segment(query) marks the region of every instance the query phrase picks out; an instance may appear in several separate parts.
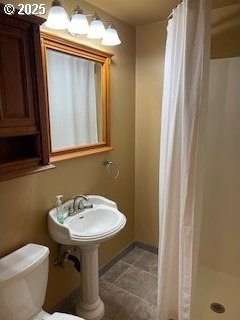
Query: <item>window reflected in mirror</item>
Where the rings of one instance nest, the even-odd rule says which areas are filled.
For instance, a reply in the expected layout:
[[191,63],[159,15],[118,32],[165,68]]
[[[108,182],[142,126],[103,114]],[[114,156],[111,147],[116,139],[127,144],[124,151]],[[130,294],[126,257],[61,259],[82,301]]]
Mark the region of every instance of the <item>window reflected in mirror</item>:
[[[109,117],[109,68],[111,55],[74,43],[64,39],[59,39],[46,34],[42,34],[42,40],[43,58],[45,73],[46,96],[48,104],[49,126],[49,136],[51,148],[50,153],[54,160],[61,160],[61,154],[65,154],[63,159],[80,156],[83,150],[86,155],[86,150],[90,150],[91,153],[106,151],[110,148]],[[66,154],[71,154],[67,158]]]

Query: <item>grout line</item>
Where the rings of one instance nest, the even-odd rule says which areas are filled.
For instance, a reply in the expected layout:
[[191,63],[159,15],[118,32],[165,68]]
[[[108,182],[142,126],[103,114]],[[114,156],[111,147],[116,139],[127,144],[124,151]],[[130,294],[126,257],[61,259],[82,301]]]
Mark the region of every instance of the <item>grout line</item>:
[[[125,261],[119,260],[114,264],[114,265],[103,274],[102,274],[100,278],[101,278],[106,281],[110,283],[113,283],[119,278],[128,270],[131,265],[127,263],[123,262]],[[106,273],[111,271],[112,267],[113,269],[115,265],[116,266],[118,263],[122,263],[126,265],[127,266],[129,267],[121,274],[112,282],[109,281],[103,278]]]
[[[108,283],[109,285],[110,282],[104,279],[99,278],[99,296],[100,294],[100,280]],[[107,289],[106,287],[104,290],[102,290],[101,294],[105,292]]]
[[125,265],[128,265],[128,268],[120,275],[115,279],[113,283],[114,283],[119,279],[128,271],[131,266],[132,265],[127,264]]
[[[132,267],[141,271],[142,271],[147,274],[152,276],[157,277],[157,275],[149,272],[139,267],[135,266],[135,263],[143,256],[145,252],[149,252],[148,251],[143,249],[144,251],[144,252],[140,254],[140,255],[132,264],[128,263],[121,259],[116,262],[113,266],[104,273],[102,274],[100,278],[102,278],[104,275],[106,273],[112,269],[118,262],[120,262],[130,267]],[[128,267],[124,272],[115,279],[114,282],[110,282],[110,283],[114,283],[130,269]],[[106,281],[108,280],[102,279]],[[129,254],[131,252],[130,250]]]
[[[103,279],[101,279],[111,285],[114,285],[122,290],[123,290],[135,296],[144,300],[148,303],[154,306],[156,305],[152,303],[146,299],[146,298],[150,292],[151,291],[147,292],[145,297],[141,297],[121,287],[116,283],[120,278],[126,274],[128,270],[132,267],[141,271],[147,274],[156,278],[158,277],[154,275],[147,272],[146,271],[139,268],[126,263],[129,267],[119,276],[113,281],[115,282],[111,282],[107,280]],[[106,287],[102,292],[102,295],[107,289]]]
[[[136,260],[132,263],[128,263],[121,259],[125,258],[124,257],[120,259],[122,261],[127,264],[132,266],[144,255],[145,251],[144,249],[140,248],[140,249],[144,250],[143,251]],[[138,248],[140,247],[134,247],[130,252],[129,250],[129,254],[133,249],[134,251],[134,248]]]
[[[100,276],[103,277],[104,275],[104,274],[111,270],[116,264],[120,262],[128,266],[128,268],[121,274],[112,282],[109,283],[114,283],[119,279],[128,271],[130,267],[133,267],[146,273],[153,276],[156,276],[142,269],[135,266],[133,265],[146,253],[144,252],[149,252],[146,250],[142,249],[143,251],[135,261],[131,264],[126,262],[120,258],[118,261],[116,261],[114,265],[104,273]],[[127,253],[128,254],[134,249],[134,247],[132,250]]]
[[157,275],[151,273],[147,271],[136,266],[132,265],[133,268],[140,270],[147,274],[157,278]]
[[[120,261],[131,267],[135,267],[134,268],[142,271],[148,274],[149,275],[156,277],[157,277],[157,275],[149,272],[139,267],[135,266],[135,264],[139,258],[137,258],[137,260],[132,264],[127,263],[121,260],[118,261]],[[118,279],[120,277],[119,275]]]
[[[141,302],[145,302],[148,303],[148,304],[153,306],[154,307],[156,306],[147,300],[146,299],[146,298],[141,297],[123,288],[114,283],[112,283],[108,281],[104,280],[110,284],[110,285],[115,286],[119,289],[129,294],[134,296],[139,299],[143,301]],[[104,292],[106,290],[105,288]]]
[[[151,292],[150,291],[146,293],[146,296],[145,297],[141,297],[136,295],[129,291],[125,289],[124,289],[118,285],[117,284],[116,282],[126,274],[131,267],[141,271],[147,274],[156,278],[158,277],[156,276],[155,276],[149,273],[144,270],[141,269],[133,266],[134,265],[129,265],[129,268],[128,268],[118,277],[113,281],[115,282],[111,282],[106,280],[104,280],[111,284],[116,286],[121,289],[134,295],[137,297],[138,297],[145,300],[146,301],[150,304],[152,304],[146,299],[147,295]],[[152,305],[154,305],[153,303]]]
[[143,250],[142,254],[138,257],[132,265],[133,265],[144,255],[145,251],[146,250],[142,249]]
[[99,273],[100,277],[101,276],[108,270],[117,262],[123,258],[130,252],[135,248],[138,248],[146,252],[155,253],[156,255],[157,248],[153,246],[147,244],[143,242],[136,240],[135,240],[122,250],[111,259],[104,265],[100,268]]
[[134,242],[131,243],[131,244],[126,247],[122,250],[103,266],[101,267],[99,271],[99,275],[101,276],[107,271],[114,265],[122,258],[130,252],[135,246]]

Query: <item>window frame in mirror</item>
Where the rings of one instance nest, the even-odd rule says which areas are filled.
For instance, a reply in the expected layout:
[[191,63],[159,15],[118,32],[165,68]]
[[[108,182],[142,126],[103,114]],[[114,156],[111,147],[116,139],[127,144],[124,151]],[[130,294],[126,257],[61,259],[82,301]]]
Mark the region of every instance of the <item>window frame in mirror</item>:
[[[41,40],[42,54],[43,68],[45,92],[45,97],[47,110],[48,130],[48,136],[50,149],[49,152],[51,162],[53,162],[70,159],[97,153],[110,151],[114,149],[111,147],[110,124],[110,101],[109,97],[110,77],[110,69],[112,54],[101,51],[97,49],[86,46],[73,41],[50,34],[41,31]],[[54,151],[51,146],[51,138],[49,104],[47,73],[47,50],[49,49],[83,58],[103,64],[102,65],[101,77],[102,109],[102,142],[95,144],[64,148]]]

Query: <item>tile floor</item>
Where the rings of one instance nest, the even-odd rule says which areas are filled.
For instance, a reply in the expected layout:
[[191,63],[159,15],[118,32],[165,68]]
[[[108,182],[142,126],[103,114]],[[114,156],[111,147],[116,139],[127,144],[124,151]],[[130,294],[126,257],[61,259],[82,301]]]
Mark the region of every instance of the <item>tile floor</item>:
[[157,255],[149,252],[135,246],[126,256],[121,259],[100,278],[100,295],[105,305],[105,315],[103,320],[156,320],[157,286]]
[[[157,286],[157,255],[149,252],[137,247],[135,247],[100,277],[100,296],[104,303],[105,307],[105,314],[102,320],[156,320]],[[77,292],[75,297],[67,307],[57,311],[60,311],[74,314],[75,304],[77,297]]]
[[[105,314],[102,320],[157,320],[156,308],[157,298],[157,255],[149,252],[137,247],[136,247],[117,262],[106,272],[100,278],[100,294],[105,306]],[[197,295],[197,299],[194,305],[194,320],[218,320],[240,319],[240,315],[238,305],[238,301],[240,286],[240,282],[233,278],[223,274],[214,272],[210,269],[200,268],[200,272],[198,278]],[[65,300],[64,307],[60,306],[54,310],[74,314],[75,306],[79,296],[79,290],[76,290],[72,296],[68,298],[68,304]],[[213,302],[223,303],[227,311],[223,314],[218,314],[211,311],[209,306]]]

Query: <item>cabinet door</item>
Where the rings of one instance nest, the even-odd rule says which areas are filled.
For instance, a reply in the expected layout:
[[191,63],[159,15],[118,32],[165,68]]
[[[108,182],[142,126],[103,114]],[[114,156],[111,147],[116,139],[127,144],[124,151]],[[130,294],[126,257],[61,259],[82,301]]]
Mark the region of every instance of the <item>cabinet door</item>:
[[0,23],[0,127],[17,127],[33,125],[35,122],[34,115],[33,82],[31,72],[31,65],[32,65],[28,30],[20,29]]

